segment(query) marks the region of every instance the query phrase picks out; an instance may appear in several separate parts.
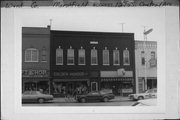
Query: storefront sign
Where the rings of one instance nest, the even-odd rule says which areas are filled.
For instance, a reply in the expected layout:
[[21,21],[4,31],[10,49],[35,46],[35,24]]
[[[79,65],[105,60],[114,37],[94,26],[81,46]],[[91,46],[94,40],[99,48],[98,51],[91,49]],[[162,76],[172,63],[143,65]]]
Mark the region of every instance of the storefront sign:
[[133,89],[122,89],[122,92],[125,93],[132,93],[133,91]]
[[71,77],[80,76],[88,76],[88,73],[86,72],[54,72],[54,76],[64,77],[73,76]]
[[22,70],[22,76],[25,77],[48,77],[49,73],[47,70]]

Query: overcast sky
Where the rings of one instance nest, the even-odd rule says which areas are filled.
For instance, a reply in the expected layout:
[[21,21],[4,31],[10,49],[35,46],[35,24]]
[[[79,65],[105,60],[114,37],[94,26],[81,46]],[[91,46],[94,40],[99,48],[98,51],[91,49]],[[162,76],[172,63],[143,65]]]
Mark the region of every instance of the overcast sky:
[[31,9],[20,9],[20,13],[22,14],[22,25],[25,27],[45,27],[50,24],[50,19],[52,19],[52,25],[51,29],[53,30],[57,30],[80,31],[88,31],[111,32],[122,32],[122,27],[121,23],[124,23],[123,27],[124,31],[128,33],[128,32],[136,34],[135,35],[135,40],[143,40],[143,30],[144,30],[143,26],[147,26],[146,29],[147,30],[153,27],[153,31],[149,34],[148,35],[148,40],[153,41],[157,41],[160,39],[164,39],[165,33],[165,10],[162,6],[161,8],[155,7],[143,7],[127,8],[129,7],[123,8],[113,8],[93,7],[89,7],[79,8],[75,7],[61,8],[41,8],[43,7],[36,9],[29,8]]

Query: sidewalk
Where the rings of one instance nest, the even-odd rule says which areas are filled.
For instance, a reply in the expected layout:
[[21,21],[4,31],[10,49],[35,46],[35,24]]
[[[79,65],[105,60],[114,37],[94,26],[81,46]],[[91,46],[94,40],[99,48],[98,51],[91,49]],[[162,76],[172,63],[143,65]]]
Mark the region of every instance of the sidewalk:
[[[57,102],[64,103],[71,103],[78,102],[73,98],[71,98],[67,99],[69,98],[60,97],[59,98],[55,98],[51,101],[54,102],[59,103]],[[116,101],[128,101],[129,100],[128,97],[116,96],[115,95],[115,99],[110,100],[113,101],[115,102]]]

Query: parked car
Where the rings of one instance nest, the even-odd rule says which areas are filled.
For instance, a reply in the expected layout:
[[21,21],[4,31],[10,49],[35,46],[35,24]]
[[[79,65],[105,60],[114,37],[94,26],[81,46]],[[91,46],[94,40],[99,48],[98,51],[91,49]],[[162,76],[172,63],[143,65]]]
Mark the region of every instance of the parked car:
[[150,99],[140,100],[139,100],[132,105],[133,106],[156,106],[157,104],[157,99],[155,98]]
[[48,94],[44,94],[39,91],[25,91],[22,95],[22,100],[23,104],[25,102],[35,102],[44,103],[46,101],[53,100],[53,96]]
[[89,101],[101,101],[108,102],[110,100],[115,98],[115,95],[113,93],[102,91],[93,91],[95,92],[91,92],[83,95],[77,95],[76,99],[78,102],[82,102],[83,103]]
[[143,93],[133,94],[128,95],[129,99],[134,100],[140,100],[150,98],[157,98],[157,89],[155,88],[151,89],[148,90]]

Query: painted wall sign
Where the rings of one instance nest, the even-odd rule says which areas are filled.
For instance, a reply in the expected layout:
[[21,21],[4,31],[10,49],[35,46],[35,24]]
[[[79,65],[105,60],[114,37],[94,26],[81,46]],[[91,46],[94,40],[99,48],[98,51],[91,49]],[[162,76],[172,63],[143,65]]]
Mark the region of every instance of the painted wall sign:
[[25,77],[48,77],[49,75],[49,71],[47,70],[22,70],[22,76]]

